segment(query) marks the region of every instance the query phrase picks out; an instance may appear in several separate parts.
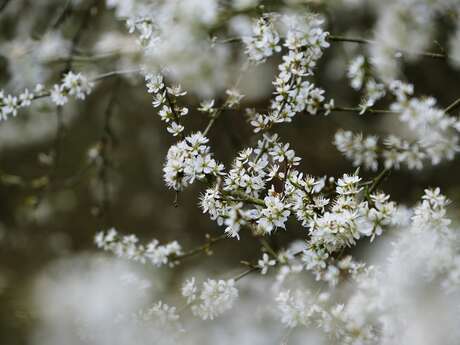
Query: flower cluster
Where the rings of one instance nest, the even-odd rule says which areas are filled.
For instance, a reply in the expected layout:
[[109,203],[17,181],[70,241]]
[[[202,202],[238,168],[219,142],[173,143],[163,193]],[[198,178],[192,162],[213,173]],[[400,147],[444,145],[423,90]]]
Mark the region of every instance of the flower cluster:
[[179,319],[179,315],[178,315],[175,307],[162,302],[163,301],[159,301],[150,308],[146,310],[139,313],[141,318],[144,320],[153,320],[157,322],[160,327],[164,327],[172,324],[176,324]]
[[347,75],[350,80],[350,84],[352,88],[358,91],[363,91],[362,103],[359,106],[360,110],[360,114],[364,114],[368,109],[373,107],[377,101],[386,95],[386,89],[384,84],[376,81],[376,79],[370,76],[368,71],[369,67],[367,62],[364,56],[358,54],[351,62],[348,68]]
[[44,88],[39,84],[35,89],[34,93],[29,92],[27,88],[18,96],[14,96],[10,94],[6,95],[3,90],[0,90],[0,121],[4,121],[7,120],[9,116],[16,116],[20,108],[24,108],[30,106],[32,101],[34,98],[36,93],[40,93]]
[[96,234],[95,238],[95,242],[98,248],[114,253],[116,256],[144,263],[148,262],[155,266],[159,267],[167,264],[174,265],[174,257],[179,255],[182,253],[182,249],[178,242],[174,241],[164,245],[160,245],[156,239],[145,245],[139,244],[139,240],[135,234],[130,235],[120,236],[116,230],[113,228],[106,232],[102,231]]
[[246,46],[246,53],[250,59],[259,63],[264,61],[275,53],[281,51],[280,41],[280,37],[275,28],[274,20],[273,16],[266,15],[256,20],[253,26],[253,36],[243,37],[243,40]]
[[[241,226],[251,224],[258,228],[261,233],[270,233],[277,227],[284,228],[284,224],[290,214],[289,206],[276,188],[284,189],[287,172],[299,164],[300,159],[296,156],[294,150],[290,149],[289,144],[280,143],[277,135],[265,135],[263,140],[259,141],[256,148],[251,148],[241,151],[235,160],[230,171],[225,175],[222,189],[217,186],[207,189],[201,200],[201,206],[204,212],[209,214],[212,220],[216,220],[220,225],[224,224],[227,226],[225,232],[238,239]],[[269,190],[263,200],[257,198],[266,190],[267,186]],[[242,201],[251,204],[255,208],[244,208]]]
[[[385,168],[392,168],[399,169],[402,164],[406,165],[409,169],[422,169],[425,161],[429,159],[434,166],[445,160],[452,160],[460,149],[459,143],[459,135],[460,125],[458,120],[449,116],[441,109],[437,108],[435,99],[431,97],[423,98],[412,97],[413,91],[413,85],[403,83],[399,81],[393,81],[387,86],[397,100],[391,104],[390,110],[399,115],[399,120],[408,126],[413,137],[409,140],[401,138],[393,134],[388,135],[379,147],[378,137],[373,135],[365,137],[361,134],[355,134],[349,131],[340,130],[336,133],[334,143],[340,152],[353,162],[354,166],[363,166],[368,169],[377,170],[379,158],[383,159]],[[372,102],[369,107],[373,106]]]
[[293,328],[299,325],[307,326],[314,323],[333,339],[344,344],[372,344],[378,339],[377,334],[377,329],[370,324],[362,323],[360,319],[346,306],[342,304],[335,304],[331,303],[330,296],[326,293],[321,294],[315,298],[309,290],[296,290],[293,292],[289,290],[285,290],[280,292],[276,299],[280,320],[287,328]]
[[310,230],[310,246],[320,252],[331,253],[352,245],[363,236],[373,238],[382,234],[384,227],[389,226],[396,210],[394,202],[389,201],[389,196],[382,193],[371,193],[364,198],[363,188],[360,184],[361,179],[356,175],[345,175],[337,181],[335,191],[337,196],[331,200],[331,195],[320,193],[325,185],[324,179],[305,176],[297,170],[298,160],[293,150],[278,141],[278,137],[265,135],[255,149],[246,149],[239,154],[232,168],[224,178],[224,184],[207,189],[200,202],[204,213],[208,213],[211,219],[226,227],[225,231],[229,236],[238,238],[242,226],[247,226],[262,234],[270,234],[277,228],[284,228],[289,216],[293,214],[302,225]]
[[177,97],[186,95],[186,91],[182,91],[181,86],[168,87],[166,86],[162,75],[147,74],[145,77],[147,89],[149,93],[153,94],[154,98],[152,104],[155,109],[161,107],[159,114],[162,120],[168,124],[167,130],[174,136],[181,135],[185,127],[180,124],[180,118],[188,114],[188,108],[179,106],[176,100]]
[[411,93],[406,91],[414,89],[411,85],[407,86],[401,86],[400,82],[395,82],[390,85],[391,91],[396,95],[397,101],[390,106],[392,110],[400,113],[399,118],[401,122],[406,123],[415,136],[423,155],[421,158],[428,158],[434,166],[444,160],[452,160],[460,148],[458,144],[460,126],[458,120],[449,116],[441,109],[436,106],[436,101],[433,97],[421,98],[410,97]]
[[204,320],[212,320],[226,311],[232,308],[238,296],[238,291],[235,286],[235,281],[231,279],[229,280],[217,280],[209,279],[204,281],[200,290],[196,287],[194,278],[185,282],[182,288],[182,295],[187,299],[187,303],[192,305],[192,313]]
[[[320,251],[309,248],[304,250],[302,260],[305,264],[305,268],[312,271],[318,280],[324,280],[334,287],[345,274],[352,278],[348,281],[352,288],[346,293],[340,292],[336,294],[333,290],[313,295],[309,289],[281,289],[276,297],[278,316],[285,327],[292,328],[299,326],[316,326],[335,341],[346,344],[382,344],[391,343],[398,339],[412,339],[413,335],[407,323],[413,312],[418,310],[420,301],[416,296],[411,296],[417,291],[427,293],[433,298],[444,298],[440,289],[433,289],[433,284],[439,284],[449,293],[453,292],[459,281],[459,267],[458,234],[450,227],[451,222],[446,216],[446,207],[450,201],[437,189],[426,189],[421,201],[414,209],[412,216],[408,213],[403,217],[405,221],[398,224],[401,228],[392,244],[387,260],[381,267],[369,266],[356,262],[349,256],[339,259],[333,258],[324,250]],[[392,208],[383,195],[376,195],[372,200],[380,210],[384,204]],[[354,190],[353,186],[349,185],[344,192]],[[344,180],[341,185],[347,187]],[[290,265],[295,265],[291,260]],[[342,302],[337,302],[338,297]]]
[[314,214],[309,223],[311,238],[310,244],[314,248],[323,248],[329,253],[338,251],[346,246],[354,245],[356,241],[362,236],[368,236],[372,239],[377,235],[382,234],[382,226],[387,226],[391,224],[395,210],[395,206],[393,202],[389,201],[389,197],[383,194],[371,194],[368,200],[362,201],[360,195],[362,189],[359,185],[360,179],[357,175],[350,176],[345,174],[342,179],[338,179],[336,190],[337,196],[330,209],[318,215]]
[[350,131],[339,130],[335,135],[334,143],[338,150],[347,158],[353,161],[353,166],[364,166],[366,169],[377,170],[378,166],[377,157],[378,159],[378,137],[372,135],[365,137],[360,133],[355,134]]
[[[273,123],[291,122],[293,117],[298,113],[305,111],[313,115],[323,109],[327,115],[333,107],[333,101],[326,104],[323,90],[304,78],[311,75],[317,61],[321,58],[323,49],[329,47],[327,40],[328,33],[322,30],[323,19],[313,15],[309,15],[305,17],[283,17],[288,28],[284,45],[288,51],[283,57],[283,63],[279,65],[280,73],[273,83],[275,87],[274,97],[268,115],[254,113],[250,121],[256,133],[270,128]],[[267,43],[262,39],[261,43],[265,51],[271,54],[277,49],[267,47]],[[256,38],[252,40],[247,40],[249,46],[248,51],[253,53],[254,43],[260,40]],[[256,60],[262,60],[266,55],[258,55]],[[260,22],[263,23],[265,19]]]
[[264,200],[265,206],[260,213],[260,217],[257,222],[257,223],[264,233],[270,234],[272,231],[278,227],[285,229],[285,224],[290,214],[289,205],[285,205],[278,196],[267,196]]
[[163,169],[164,175],[164,179],[168,187],[178,191],[183,189],[196,180],[202,180],[208,177],[221,175],[224,168],[222,164],[217,163],[212,157],[209,146],[206,145],[208,140],[200,131],[187,137],[182,141],[170,147],[168,151],[165,165]]
[[69,100],[69,96],[72,96],[78,99],[84,100],[88,94],[92,91],[93,85],[87,78],[80,73],[76,74],[72,72],[68,72],[68,73],[64,75],[60,84],[56,84],[51,88],[50,94],[52,102],[58,106],[62,106],[66,104]]

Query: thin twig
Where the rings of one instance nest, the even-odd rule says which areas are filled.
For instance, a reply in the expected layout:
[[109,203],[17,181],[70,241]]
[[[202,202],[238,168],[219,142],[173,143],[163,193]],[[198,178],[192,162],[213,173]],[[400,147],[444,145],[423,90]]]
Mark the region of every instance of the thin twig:
[[390,169],[386,168],[385,168],[374,178],[371,185],[366,191],[366,193],[368,196],[375,191],[378,187],[390,173],[391,171]]
[[71,42],[71,46],[68,58],[63,74],[71,70],[72,65],[73,61],[73,56],[76,52],[76,49],[81,41],[84,30],[86,29],[89,23],[92,14],[91,13],[93,7],[97,4],[98,0],[94,0],[88,7],[85,12],[82,20],[81,23],[73,37]]
[[445,111],[443,112],[448,113],[453,111],[460,106],[460,98],[457,99],[443,110]]
[[375,43],[374,41],[362,38],[349,37],[336,35],[329,35],[327,39],[333,42],[346,42],[362,44],[371,44]]
[[207,238],[207,241],[203,244],[184,253],[179,255],[174,256],[172,259],[175,260],[180,260],[193,256],[202,252],[208,252],[213,245],[229,237],[225,234],[224,234],[217,237],[211,238],[212,237]]
[[231,192],[221,191],[222,196],[231,197],[230,201],[239,201],[253,204],[261,206],[265,206],[265,202],[261,199],[256,198],[248,195],[244,193],[236,191],[235,192]]
[[[358,107],[353,107],[337,106],[332,108],[332,111],[341,112],[356,112],[361,113],[362,109]],[[386,109],[376,109],[368,108],[370,109],[366,109],[364,113],[381,114],[400,114],[400,112]]]
[[259,269],[259,267],[258,266],[254,266],[249,269],[239,274],[233,278],[231,278],[235,281],[238,281],[251,273]]
[[67,0],[67,1],[56,18],[51,26],[52,29],[55,30],[63,23],[72,12],[72,0]]

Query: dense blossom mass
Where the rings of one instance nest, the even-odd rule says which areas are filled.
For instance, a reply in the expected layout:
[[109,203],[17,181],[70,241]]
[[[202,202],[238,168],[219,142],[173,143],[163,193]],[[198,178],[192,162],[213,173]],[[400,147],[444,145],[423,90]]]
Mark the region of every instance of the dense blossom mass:
[[[71,118],[63,120],[62,110],[97,100],[106,79],[115,79],[105,110],[101,138],[88,149],[84,167],[77,177],[95,169],[97,177],[90,188],[99,204],[90,210],[105,222],[94,236],[95,247],[117,258],[113,267],[98,256],[95,264],[81,263],[69,275],[39,282],[38,299],[66,296],[62,309],[38,303],[39,311],[59,329],[68,321],[78,340],[91,344],[210,344],[244,343],[373,345],[460,344],[460,238],[454,212],[447,214],[453,198],[447,190],[425,185],[425,180],[415,178],[425,169],[434,169],[456,159],[460,148],[460,119],[456,113],[460,99],[444,105],[443,98],[425,94],[404,74],[425,59],[439,60],[449,68],[460,67],[460,4],[455,0],[278,1],[246,0],[231,1],[205,0],[106,0],[103,4],[93,3],[84,12],[86,0],[71,0],[52,28],[56,30],[15,49],[5,49],[5,60],[13,66],[17,51],[30,51],[29,60],[10,68],[14,79],[0,94],[0,125],[12,131],[17,121],[30,121],[37,143],[52,132],[56,135],[51,153],[39,155],[40,164],[50,169],[46,176],[28,183],[0,171],[0,183],[39,191],[31,203],[37,211],[51,192],[76,186],[75,177],[61,181],[55,176],[63,157],[60,145]],[[138,139],[141,147],[158,140],[159,150],[148,151],[154,158],[152,179],[159,180],[175,206],[152,226],[155,239],[132,233],[124,222],[116,223],[108,210],[126,181],[111,172],[129,170],[129,164],[118,164],[111,153],[120,145],[116,132],[135,136],[112,119],[120,83],[131,90],[122,96],[132,102],[148,99],[149,122],[157,120],[167,139],[151,133]],[[87,19],[102,11],[123,28],[102,34],[88,52],[78,47],[87,22],[68,43],[57,29],[72,11],[86,13]],[[181,203],[195,194],[194,208],[216,229],[200,246],[187,248],[194,227],[185,229],[182,238],[171,224],[171,231],[161,231],[161,225],[175,223],[172,218],[186,218]],[[331,123],[327,141],[343,160],[334,172],[313,168],[324,155],[320,143],[306,137],[292,142],[289,131],[302,133],[301,118],[308,124]],[[333,32],[345,24],[333,11],[356,11],[364,3],[377,23],[363,38]],[[411,206],[389,196],[384,185],[398,169],[413,178],[418,202]],[[218,260],[217,241],[237,246],[254,245],[251,258],[241,260],[237,251],[226,254],[243,266],[235,270]],[[123,200],[123,209],[135,209],[140,218],[155,208],[145,201],[151,190],[144,189],[137,200]],[[39,121],[41,108],[56,111],[57,126],[40,131]],[[201,267],[188,265],[193,257],[202,254],[217,256]],[[36,81],[18,72],[32,63],[37,65]],[[436,32],[437,22],[446,21],[452,28],[441,35]],[[96,63],[118,58],[115,70]],[[340,122],[334,116],[338,113],[351,112],[350,120]],[[64,66],[58,73],[48,73],[45,64]],[[340,90],[323,82],[333,74],[335,79]],[[220,137],[230,136],[231,150]],[[140,95],[133,96],[138,84],[143,88]],[[95,285],[96,297],[90,294],[90,283]],[[224,149],[231,152],[231,158],[221,156]],[[62,331],[49,344],[58,344]],[[439,36],[448,44],[440,49]],[[234,134],[239,123],[245,130]],[[88,303],[74,302],[88,296]],[[123,283],[130,292],[123,295]],[[194,222],[198,229],[205,223]]]

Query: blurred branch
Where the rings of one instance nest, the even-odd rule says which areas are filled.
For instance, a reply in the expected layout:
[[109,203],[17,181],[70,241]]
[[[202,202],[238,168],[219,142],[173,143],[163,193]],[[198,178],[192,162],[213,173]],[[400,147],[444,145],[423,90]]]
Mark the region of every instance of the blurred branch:
[[346,42],[362,44],[371,44],[375,43],[374,41],[362,38],[357,38],[349,37],[334,35],[329,35],[327,39],[333,42]]
[[[343,36],[335,35],[328,35],[328,41],[333,42],[354,43],[358,44],[371,45],[378,44],[378,42],[369,39],[352,37]],[[423,52],[415,52],[415,55],[436,59],[445,60],[448,58],[448,55],[444,53],[427,52],[421,51]],[[233,37],[222,40],[215,40],[214,42],[218,44],[222,44],[237,43],[243,42],[241,37]],[[391,48],[396,52],[404,54],[410,53],[400,48]]]
[[117,70],[105,73],[98,76],[97,76],[90,81],[95,82],[96,82],[112,77],[126,74],[137,73],[141,72],[144,69],[140,68],[134,68],[136,69],[118,70]]
[[[329,35],[328,40],[332,42],[337,42],[354,43],[361,44],[370,45],[379,44],[376,41],[362,38],[349,37],[343,36],[333,35]],[[442,53],[426,52],[415,52],[415,54],[419,56],[431,58],[444,60],[448,58],[447,54]],[[392,48],[395,52],[399,52],[405,54],[410,53],[400,48]]]
[[456,109],[460,106],[460,98],[457,99],[444,109],[444,112],[447,113],[454,111]]
[[[90,55],[74,54],[72,57],[73,62],[77,63],[79,62],[83,63],[84,62],[93,62],[115,58],[121,57],[122,53],[121,51],[112,51],[114,52],[109,52],[105,53]],[[57,58],[50,60],[47,61],[47,63],[67,63],[68,57],[57,57]]]
[[72,5],[72,0],[67,0],[67,1],[59,13],[51,26],[52,29],[54,30],[58,28],[68,17],[72,12],[72,8],[71,3]]
[[73,37],[71,42],[71,46],[70,51],[63,74],[71,70],[73,60],[73,56],[76,52],[76,49],[80,42],[83,34],[89,23],[92,13],[93,7],[97,5],[98,0],[93,0],[86,10],[83,16],[81,23]]
[[366,187],[365,193],[367,198],[369,198],[370,194],[372,194],[384,180],[388,177],[391,172],[391,169],[385,168],[372,180],[370,182],[370,187]]
[[[0,184],[9,187],[16,187],[24,189],[31,189],[33,190],[45,188],[49,183],[49,176],[47,175],[40,176],[27,180],[20,176],[16,175],[9,174],[5,172],[0,170]],[[55,181],[53,188],[72,188],[78,184],[83,178],[93,165],[94,162],[90,161],[80,168],[75,174],[64,179],[60,181]]]
[[[337,112],[356,112],[361,113],[362,111],[363,110],[359,107],[350,107],[336,106],[338,107],[334,107],[330,110]],[[401,112],[385,109],[377,109],[367,108],[364,113],[384,114],[398,114]]]
[[54,141],[53,146],[51,150],[52,158],[52,164],[51,168],[46,176],[47,183],[40,190],[36,198],[34,205],[34,209],[37,210],[46,195],[51,189],[52,184],[58,176],[58,170],[61,159],[62,142],[64,135],[64,130],[63,111],[62,106],[56,106],[56,132]]
[[0,4],[0,12],[2,12],[6,7],[10,1],[11,0],[3,0]]
[[103,132],[101,136],[100,143],[99,155],[101,159],[101,165],[98,174],[99,179],[102,185],[102,198],[101,205],[102,215],[104,218],[105,226],[109,228],[111,221],[111,214],[110,210],[111,206],[110,202],[109,179],[110,168],[112,167],[111,156],[111,151],[118,141],[111,126],[111,121],[113,114],[114,107],[116,102],[118,89],[120,82],[119,78],[115,80],[104,115],[104,119]]

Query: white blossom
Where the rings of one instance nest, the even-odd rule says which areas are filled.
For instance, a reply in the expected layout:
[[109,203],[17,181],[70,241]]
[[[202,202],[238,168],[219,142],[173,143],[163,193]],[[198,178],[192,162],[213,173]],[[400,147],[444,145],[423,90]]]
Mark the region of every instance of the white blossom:
[[234,280],[215,280],[209,279],[203,282],[198,302],[192,306],[192,313],[204,320],[212,320],[232,308],[238,296],[238,290],[236,289]]
[[264,253],[262,257],[262,259],[258,260],[258,265],[261,270],[261,274],[264,275],[266,274],[270,266],[275,266],[276,264],[276,260],[272,259],[270,259],[267,253]]

